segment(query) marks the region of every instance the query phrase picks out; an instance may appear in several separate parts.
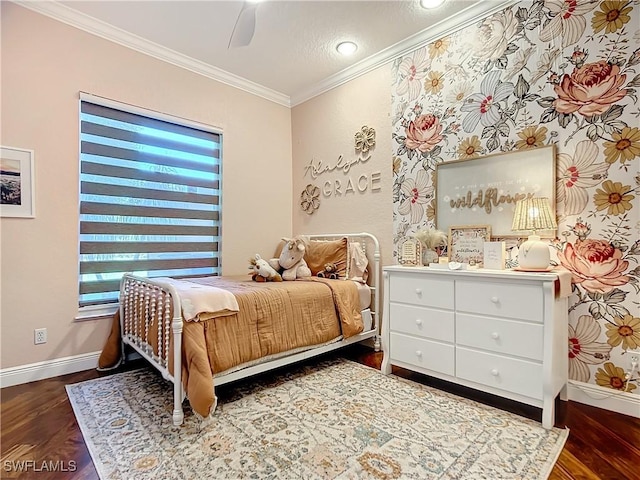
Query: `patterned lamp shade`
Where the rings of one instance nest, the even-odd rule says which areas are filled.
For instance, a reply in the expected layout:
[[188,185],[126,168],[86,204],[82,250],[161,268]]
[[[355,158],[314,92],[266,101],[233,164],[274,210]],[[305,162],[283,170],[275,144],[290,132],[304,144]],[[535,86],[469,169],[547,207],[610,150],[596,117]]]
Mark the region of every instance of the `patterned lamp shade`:
[[512,226],[512,231],[531,231],[532,233],[525,242],[520,245],[518,256],[519,269],[527,271],[545,271],[549,268],[550,258],[550,254],[548,245],[541,241],[540,236],[536,235],[536,230],[554,230],[558,227],[555,218],[552,214],[548,198],[527,198],[517,202],[516,204]]
[[512,231],[533,231],[534,233],[539,230],[555,230],[557,227],[555,217],[551,212],[550,204],[548,198],[525,198],[516,203],[512,226]]

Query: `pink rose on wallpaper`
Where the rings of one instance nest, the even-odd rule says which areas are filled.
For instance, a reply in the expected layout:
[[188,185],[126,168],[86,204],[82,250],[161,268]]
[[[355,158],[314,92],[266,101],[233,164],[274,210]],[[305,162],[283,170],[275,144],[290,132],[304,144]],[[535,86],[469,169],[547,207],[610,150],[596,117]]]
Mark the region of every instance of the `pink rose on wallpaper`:
[[592,292],[606,293],[618,286],[626,284],[630,279],[622,273],[628,268],[629,262],[622,259],[622,252],[604,240],[589,239],[576,242],[575,246],[568,242],[564,252],[558,252],[558,257],[563,267],[571,271],[573,283],[582,285],[587,291]]
[[613,65],[604,60],[586,64],[579,68],[575,68],[571,75],[565,74],[560,83],[553,87],[558,97],[554,102],[555,109],[559,112],[566,114],[577,112],[587,117],[604,113],[610,105],[619,101],[627,94],[627,90],[618,88],[626,81],[626,74],[620,74],[620,69],[617,65]]
[[441,141],[443,137],[440,133],[443,129],[437,117],[431,114],[417,116],[416,121],[411,121],[409,125],[406,129],[406,137],[405,144],[408,149],[413,150],[418,150],[423,153],[432,150],[437,143]]

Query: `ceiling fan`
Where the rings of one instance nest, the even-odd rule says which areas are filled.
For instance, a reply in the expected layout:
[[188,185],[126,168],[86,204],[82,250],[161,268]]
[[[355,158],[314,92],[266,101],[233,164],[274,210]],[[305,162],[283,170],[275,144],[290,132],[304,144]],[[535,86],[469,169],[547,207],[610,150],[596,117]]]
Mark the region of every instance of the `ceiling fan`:
[[245,46],[249,45],[255,33],[256,15],[257,4],[261,1],[259,0],[245,0],[237,18],[230,38],[228,48]]

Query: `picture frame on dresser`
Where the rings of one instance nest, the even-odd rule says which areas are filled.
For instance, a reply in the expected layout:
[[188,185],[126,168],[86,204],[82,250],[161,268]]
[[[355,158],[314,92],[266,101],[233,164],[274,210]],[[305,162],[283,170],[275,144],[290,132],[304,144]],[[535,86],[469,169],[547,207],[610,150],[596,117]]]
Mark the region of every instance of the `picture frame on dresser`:
[[411,237],[407,237],[400,242],[398,257],[399,264],[406,266],[422,266],[422,244],[418,239]]
[[484,243],[484,249],[483,268],[487,269],[504,270],[506,266],[506,242],[502,241],[488,241]]
[[482,267],[484,256],[484,243],[490,241],[491,237],[491,225],[466,225],[464,226],[453,226],[449,227],[448,243],[448,257],[450,262],[465,263],[471,266],[475,266]]

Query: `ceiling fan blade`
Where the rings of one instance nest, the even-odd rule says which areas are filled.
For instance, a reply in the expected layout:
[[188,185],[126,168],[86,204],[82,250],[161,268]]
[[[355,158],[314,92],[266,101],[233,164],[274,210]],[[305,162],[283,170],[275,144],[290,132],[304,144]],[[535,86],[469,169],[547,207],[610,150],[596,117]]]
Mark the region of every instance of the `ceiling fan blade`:
[[245,1],[234,26],[229,43],[228,48],[234,47],[247,46],[251,41],[254,35],[256,20],[256,4]]

